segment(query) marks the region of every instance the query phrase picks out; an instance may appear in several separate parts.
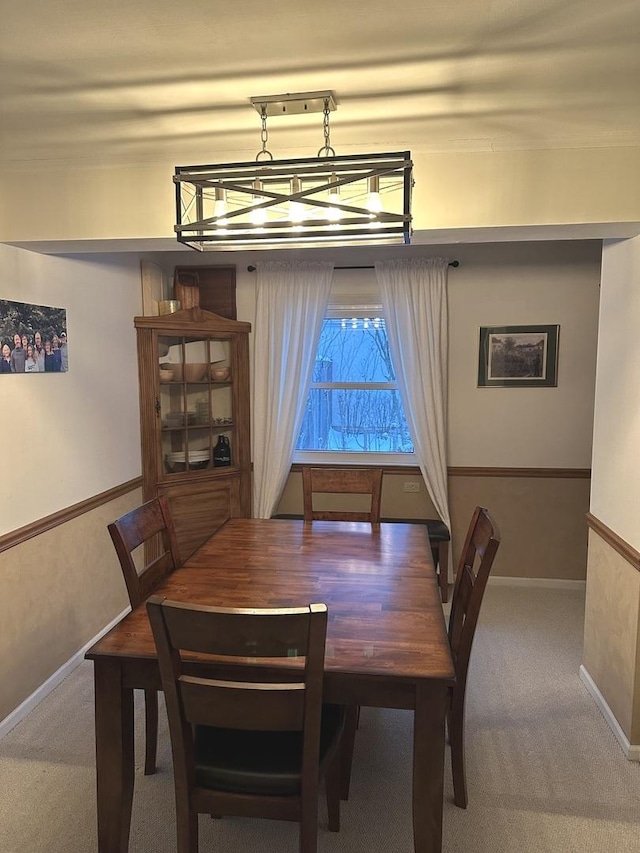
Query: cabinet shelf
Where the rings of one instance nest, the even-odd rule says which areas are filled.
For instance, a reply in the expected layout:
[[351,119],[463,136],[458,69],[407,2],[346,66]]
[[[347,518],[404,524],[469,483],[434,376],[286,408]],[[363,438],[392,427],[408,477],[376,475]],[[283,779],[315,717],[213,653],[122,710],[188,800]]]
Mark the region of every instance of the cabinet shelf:
[[228,387],[233,385],[233,382],[229,380],[220,381],[212,379],[210,380],[206,379],[193,381],[179,380],[162,380],[161,378],[160,383],[161,390],[164,387],[178,387],[195,385],[200,387],[205,386],[209,386],[218,388],[224,386]]
[[201,423],[192,423],[185,426],[170,426],[163,424],[161,428],[162,432],[175,433],[197,430],[207,430],[220,431],[231,430],[235,428],[235,422],[231,421],[227,423],[216,423],[212,421],[211,422]]

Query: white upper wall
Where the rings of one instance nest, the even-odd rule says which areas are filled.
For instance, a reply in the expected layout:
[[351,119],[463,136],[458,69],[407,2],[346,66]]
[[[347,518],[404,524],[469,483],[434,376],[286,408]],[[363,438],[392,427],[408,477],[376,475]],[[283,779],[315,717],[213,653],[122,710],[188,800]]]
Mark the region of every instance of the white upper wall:
[[604,243],[602,263],[602,283],[596,388],[591,496],[591,512],[634,548],[640,551],[640,529],[638,509],[640,502],[640,236],[631,240]]
[[[600,269],[600,244],[594,243],[560,242],[554,243],[500,244],[455,247],[462,266],[449,274],[449,464],[453,466],[589,468],[591,455]],[[559,324],[558,385],[554,388],[477,388],[479,333],[480,326],[521,325],[531,324]]]
[[[413,225],[415,230],[448,229],[577,223],[619,223],[640,221],[640,147],[519,151],[416,153],[414,158]],[[130,166],[74,167],[44,162],[0,171],[0,241],[174,238],[175,190],[172,180],[175,164],[171,162]]]
[[[462,265],[449,273],[450,336],[449,464],[453,466],[542,467],[590,467],[600,255],[598,242],[480,244],[424,248],[425,255],[458,258]],[[67,308],[70,366],[69,374],[0,377],[5,415],[5,450],[3,454],[1,535],[141,475],[137,362],[133,317],[142,310],[138,254],[70,258],[40,255],[0,244],[0,298]],[[512,325],[532,323],[560,323],[559,386],[551,389],[477,389],[478,331],[480,325]],[[254,322],[256,274],[247,272],[247,265],[266,257],[261,252],[229,255],[179,253],[153,258],[166,268],[168,289],[174,264],[236,263],[238,319]],[[336,252],[336,264],[367,264],[376,260],[368,249]],[[402,254],[402,248],[388,249],[385,256]]]
[[44,256],[0,244],[0,299],[66,308],[70,372],[61,374],[5,375],[0,377],[4,426],[0,524],[0,536],[136,477],[141,474],[136,341],[132,318],[141,311],[141,288],[138,256],[71,258]]
[[[601,250],[600,242],[565,241],[552,243],[540,242],[410,247],[411,255],[440,256],[460,260],[460,267],[449,271],[449,466],[590,468],[591,456]],[[477,388],[479,326],[533,324],[560,324],[558,388]],[[264,252],[230,254],[169,254],[153,258],[165,268],[165,281],[170,282],[174,264],[212,265],[236,262],[238,319],[255,322],[255,273],[247,272],[247,266],[266,258]],[[371,264],[378,258],[401,257],[408,251],[399,246],[374,249],[310,250],[304,256],[332,260],[336,265]],[[375,280],[374,270],[338,271],[335,276],[344,289],[370,291],[368,280]],[[287,253],[269,253],[269,257],[285,258]]]

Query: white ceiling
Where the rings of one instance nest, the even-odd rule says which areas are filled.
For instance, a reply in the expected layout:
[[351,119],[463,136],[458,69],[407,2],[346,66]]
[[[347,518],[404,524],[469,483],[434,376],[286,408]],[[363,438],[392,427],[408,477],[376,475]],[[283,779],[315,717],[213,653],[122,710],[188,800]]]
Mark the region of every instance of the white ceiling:
[[[331,120],[331,143],[339,154],[368,150],[469,151],[522,148],[640,146],[640,2],[636,0],[422,0],[353,2],[349,0],[243,0],[62,0],[4,0],[0,32],[0,169],[23,168],[46,161],[98,163],[170,161],[174,164],[252,159],[259,148],[259,117],[249,103],[250,96],[332,89],[339,105]],[[269,121],[270,147],[275,156],[313,156],[323,143],[321,115],[276,117]]]

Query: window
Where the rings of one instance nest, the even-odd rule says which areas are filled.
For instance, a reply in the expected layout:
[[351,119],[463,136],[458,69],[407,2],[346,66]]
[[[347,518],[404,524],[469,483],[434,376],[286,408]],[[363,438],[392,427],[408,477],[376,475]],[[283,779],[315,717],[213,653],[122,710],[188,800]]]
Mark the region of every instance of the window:
[[307,451],[337,454],[370,453],[383,454],[413,454],[413,446],[402,404],[390,355],[384,319],[377,316],[367,316],[361,311],[358,316],[348,317],[327,316],[324,320],[302,426],[296,446],[296,460],[303,461]]

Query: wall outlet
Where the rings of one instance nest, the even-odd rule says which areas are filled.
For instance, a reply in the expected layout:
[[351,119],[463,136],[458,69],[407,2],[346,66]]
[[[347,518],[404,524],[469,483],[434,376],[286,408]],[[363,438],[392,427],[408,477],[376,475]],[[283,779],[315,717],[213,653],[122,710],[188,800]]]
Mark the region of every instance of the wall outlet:
[[404,482],[403,487],[403,491],[406,493],[416,493],[420,491],[420,484],[417,480],[416,482]]

